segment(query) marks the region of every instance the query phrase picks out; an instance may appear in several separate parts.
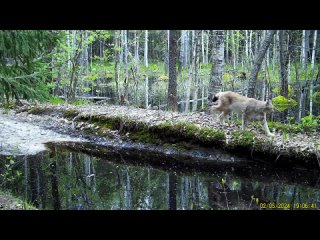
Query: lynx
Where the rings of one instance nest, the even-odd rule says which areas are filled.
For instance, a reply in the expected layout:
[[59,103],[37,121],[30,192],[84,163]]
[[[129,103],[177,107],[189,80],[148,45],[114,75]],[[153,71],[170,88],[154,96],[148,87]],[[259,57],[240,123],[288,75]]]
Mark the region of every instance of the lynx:
[[223,124],[226,116],[231,112],[242,114],[242,130],[245,130],[246,125],[248,120],[257,120],[261,121],[262,125],[267,136],[275,136],[271,133],[267,124],[266,113],[273,112],[273,107],[271,101],[261,101],[253,98],[249,98],[241,95],[237,93],[229,91],[224,92],[220,92],[212,96],[208,97],[208,104],[214,111],[218,111],[223,112],[219,116],[219,121]]

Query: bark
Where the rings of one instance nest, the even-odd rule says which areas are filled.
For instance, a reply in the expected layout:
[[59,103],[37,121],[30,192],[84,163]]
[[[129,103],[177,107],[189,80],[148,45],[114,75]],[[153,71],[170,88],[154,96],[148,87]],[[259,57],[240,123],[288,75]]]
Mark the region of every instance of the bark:
[[194,73],[194,82],[193,97],[192,110],[193,112],[197,111],[198,101],[197,102],[198,97],[199,83],[199,76],[198,72],[200,61],[200,37],[199,39],[200,31],[198,30],[194,33],[196,34],[195,39],[195,54]]
[[140,70],[139,68],[140,64],[139,55],[139,33],[138,35],[137,31],[136,29],[134,33],[135,35],[135,73],[136,77],[135,78],[135,101],[137,105],[139,102],[138,85],[140,77],[139,72],[140,74]]
[[209,95],[211,95],[221,91],[222,87],[222,75],[223,71],[224,55],[224,31],[222,30],[214,30],[212,36],[212,43],[211,41],[212,47],[212,64],[210,80],[209,85]]
[[268,48],[270,44],[273,39],[273,35],[275,34],[276,30],[269,30],[266,35],[266,37],[261,45],[260,49],[259,50],[255,55],[255,58],[253,68],[250,74],[249,80],[248,83],[248,87],[247,96],[250,97],[255,97],[255,90],[257,79],[258,73],[260,69],[263,59]]
[[171,111],[177,111],[178,107],[177,100],[177,82],[176,80],[177,76],[176,72],[177,52],[177,45],[178,31],[176,30],[170,30],[169,33],[169,76],[168,97],[168,110]]
[[[115,66],[114,70],[115,74],[116,90],[116,93],[117,101],[120,105],[120,96],[119,81],[120,63],[120,52],[115,50],[114,52],[115,60]],[[115,31],[115,40],[114,38],[115,44],[115,49],[119,48],[119,35],[117,31]]]
[[190,101],[191,85],[193,77],[193,72],[195,60],[195,46],[196,48],[195,39],[195,32],[196,31],[192,30],[192,48],[191,46],[192,51],[191,56],[192,54],[192,59],[189,68],[189,72],[186,84],[186,88],[185,103],[185,113],[189,112]]
[[[145,37],[144,54],[144,64],[147,70],[148,71],[148,30],[146,30],[145,33]],[[145,108],[148,109],[149,105],[149,100],[148,102],[149,96],[149,87],[148,72],[146,74],[145,85]]]
[[312,52],[311,66],[312,70],[312,77],[310,85],[310,99],[309,114],[312,115],[313,111],[313,91],[314,85],[313,83],[314,69],[316,61],[316,57],[317,39],[317,30],[315,30],[314,33],[313,47]]
[[232,46],[232,50],[233,64],[233,68],[235,71],[237,63],[236,57],[236,53],[235,42],[234,30],[231,30],[231,34]]
[[205,62],[205,51],[204,44],[205,46],[204,39],[204,30],[201,30],[201,47],[202,57],[202,61],[203,65]]
[[226,64],[229,64],[229,30],[226,30],[226,41],[225,39],[226,43],[226,59],[225,60]]
[[249,41],[248,34],[248,30],[245,30],[245,52],[247,62],[249,58]]
[[302,67],[305,71],[306,69],[308,60],[309,44],[309,40],[310,30],[303,30],[302,46],[301,53],[301,59]]
[[124,52],[125,70],[124,89],[124,101],[127,102],[128,102],[129,98],[128,100],[129,83],[129,75],[128,58],[129,53],[128,46],[128,30],[124,30]]
[[206,38],[206,46],[205,61],[206,66],[208,63],[209,47],[209,35],[207,30],[205,34]]
[[[286,34],[284,30],[280,30],[279,33],[279,61],[280,65],[279,66],[280,86],[280,95],[286,98],[288,98],[288,70],[289,52],[287,48],[288,44],[289,47],[290,43],[289,41],[286,45],[286,38],[285,34]],[[286,119],[288,114],[288,110],[286,110],[280,113],[281,122],[284,122]]]

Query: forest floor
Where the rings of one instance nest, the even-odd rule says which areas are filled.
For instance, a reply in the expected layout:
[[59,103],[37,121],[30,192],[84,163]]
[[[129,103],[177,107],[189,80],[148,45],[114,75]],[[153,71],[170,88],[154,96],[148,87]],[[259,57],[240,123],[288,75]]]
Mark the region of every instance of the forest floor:
[[[216,117],[203,112],[197,113],[182,113],[143,109],[127,106],[103,105],[84,105],[80,106],[65,105],[39,104],[35,106],[28,105],[21,107],[15,111],[11,111],[7,114],[0,114],[1,129],[12,128],[12,124],[8,125],[4,118],[39,126],[43,128],[49,128],[66,136],[51,134],[43,134],[40,129],[36,135],[32,135],[34,139],[44,139],[48,142],[59,140],[76,141],[88,135],[91,141],[110,141],[116,143],[128,140],[135,142],[144,142],[156,145],[176,144],[183,143],[184,147],[189,143],[187,149],[202,147],[209,149],[215,148],[241,156],[266,158],[271,163],[284,161],[296,164],[309,165],[313,168],[319,168],[320,154],[320,138],[319,133],[283,133],[279,131],[273,131],[276,137],[270,138],[265,135],[261,126],[254,124],[249,125],[245,132],[241,131],[239,122],[230,121],[223,125],[218,122]],[[160,138],[159,142],[152,138]],[[0,132],[0,138],[4,139]],[[207,131],[211,128],[213,132]]]
[[0,191],[0,210],[36,210],[36,208],[20,199],[7,192]]
[[[33,155],[46,150],[44,143],[49,141],[53,141],[57,142],[62,141],[78,141],[81,139],[77,138],[71,137],[67,135],[58,133],[49,129],[44,129],[36,124],[41,121],[31,117],[20,118],[15,115],[14,111],[11,111],[7,114],[0,113],[0,155]],[[47,120],[43,119],[43,125],[45,125]]]

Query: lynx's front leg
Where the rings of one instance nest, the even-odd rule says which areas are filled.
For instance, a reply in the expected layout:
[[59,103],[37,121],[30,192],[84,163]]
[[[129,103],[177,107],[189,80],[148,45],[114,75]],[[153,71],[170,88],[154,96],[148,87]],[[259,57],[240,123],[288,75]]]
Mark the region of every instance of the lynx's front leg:
[[218,119],[219,117],[219,120],[220,124],[224,125],[225,123],[225,119],[228,114],[228,112],[223,112],[219,115]]
[[266,113],[264,113],[262,124],[265,132],[267,136],[272,137],[274,137],[274,134],[271,133],[268,126],[266,117]]
[[245,113],[243,113],[242,116],[242,130],[245,130],[247,121],[247,117]]

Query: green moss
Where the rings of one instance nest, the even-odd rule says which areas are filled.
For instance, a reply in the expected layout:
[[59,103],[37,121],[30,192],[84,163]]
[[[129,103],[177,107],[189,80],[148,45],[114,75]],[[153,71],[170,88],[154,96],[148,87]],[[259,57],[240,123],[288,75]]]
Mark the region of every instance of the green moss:
[[75,117],[79,114],[79,111],[72,109],[68,109],[66,110],[65,111],[63,116],[65,117],[63,118],[72,119]]
[[198,138],[202,143],[207,144],[220,142],[220,143],[224,142],[225,138],[225,136],[224,132],[220,130],[216,130],[208,127],[203,127],[205,128],[200,128],[197,133],[198,134]]
[[192,123],[183,122],[179,122],[175,123],[167,121],[158,125],[150,127],[150,131],[157,134],[160,138],[166,141],[175,143],[180,142],[186,142],[196,144],[202,144],[206,146],[211,146],[224,144],[225,137],[224,132],[210,128],[201,128]]
[[46,109],[39,107],[32,107],[28,112],[29,114],[40,115],[46,112]]
[[232,132],[232,143],[230,143],[230,147],[232,148],[236,148],[240,147],[249,148],[253,147],[254,143],[254,139],[255,135],[251,132],[247,131],[239,130],[240,131],[236,131]]
[[149,143],[158,144],[162,142],[156,134],[145,131],[139,131],[134,133],[133,133],[129,135],[129,138],[132,140],[140,142]]

